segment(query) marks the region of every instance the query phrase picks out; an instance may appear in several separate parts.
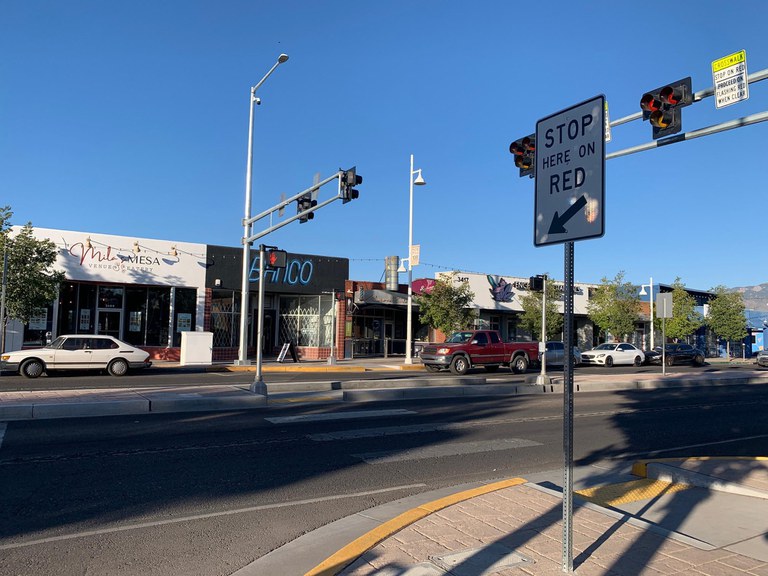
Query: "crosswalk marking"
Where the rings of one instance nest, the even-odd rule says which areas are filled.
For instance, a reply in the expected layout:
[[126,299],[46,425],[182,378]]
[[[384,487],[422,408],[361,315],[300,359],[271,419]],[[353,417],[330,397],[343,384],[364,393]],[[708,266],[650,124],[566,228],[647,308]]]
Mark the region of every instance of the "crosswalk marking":
[[404,409],[392,409],[388,410],[379,410],[353,411],[319,414],[311,414],[281,417],[276,417],[266,418],[266,420],[274,424],[282,424],[327,421],[334,421],[350,419],[375,418],[390,416],[399,416],[416,414],[416,412]]
[[447,443],[410,449],[404,449],[396,451],[387,451],[352,454],[352,456],[371,464],[388,463],[461,455],[505,450],[529,447],[540,446],[542,443],[524,439],[512,438],[508,439],[455,443]]

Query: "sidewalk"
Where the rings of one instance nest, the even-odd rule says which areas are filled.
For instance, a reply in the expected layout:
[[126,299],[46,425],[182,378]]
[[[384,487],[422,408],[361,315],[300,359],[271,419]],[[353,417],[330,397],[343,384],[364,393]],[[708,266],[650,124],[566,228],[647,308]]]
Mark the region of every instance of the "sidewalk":
[[[624,576],[653,575],[768,575],[768,458],[740,459],[666,459],[636,463],[631,472],[622,466],[594,466],[575,469],[571,557],[576,574]],[[235,576],[281,573],[302,574],[309,576],[420,576],[561,575],[566,557],[563,543],[562,472],[558,470],[525,479],[517,478],[478,486],[415,503],[413,497],[344,519],[306,535],[236,572]]]

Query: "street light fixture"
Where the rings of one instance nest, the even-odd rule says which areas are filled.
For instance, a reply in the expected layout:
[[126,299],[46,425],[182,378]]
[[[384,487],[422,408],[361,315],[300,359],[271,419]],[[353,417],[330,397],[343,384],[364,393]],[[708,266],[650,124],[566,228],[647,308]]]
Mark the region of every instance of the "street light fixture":
[[426,183],[422,176],[421,169],[414,170],[414,157],[411,153],[410,160],[409,187],[410,194],[409,197],[409,228],[408,257],[402,260],[408,260],[407,310],[406,345],[406,349],[405,364],[412,364],[412,279],[413,257],[413,185],[425,185]]
[[640,296],[645,296],[649,294],[646,290],[646,287],[649,288],[650,293],[650,324],[651,328],[650,341],[650,350],[654,350],[654,288],[653,281],[652,277],[651,277],[648,285],[641,285],[641,289],[639,293]]
[[[252,179],[253,145],[254,106],[260,103],[260,99],[255,96],[257,90],[279,65],[287,61],[289,57],[285,54],[280,54],[277,61],[259,82],[250,89],[249,114],[249,125],[245,197],[245,204],[243,224],[243,239],[241,305],[239,355],[236,364],[243,365],[249,364],[247,357],[247,337],[250,273],[250,249],[251,243],[247,240],[251,235],[252,222],[249,222],[251,215]],[[257,342],[256,347],[260,346],[261,342]]]

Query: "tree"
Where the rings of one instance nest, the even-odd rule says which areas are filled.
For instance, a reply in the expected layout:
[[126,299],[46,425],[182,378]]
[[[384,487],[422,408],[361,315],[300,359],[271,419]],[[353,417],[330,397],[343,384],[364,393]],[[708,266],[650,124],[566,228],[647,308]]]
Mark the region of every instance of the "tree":
[[745,309],[742,294],[738,292],[729,292],[724,286],[720,285],[711,290],[716,295],[709,303],[709,311],[706,322],[715,334],[720,337],[726,339],[727,354],[730,358],[730,342],[744,339],[747,335]]
[[672,301],[673,301],[672,312],[672,318],[666,318],[664,329],[666,337],[676,340],[684,339],[694,333],[703,323],[703,316],[695,310],[696,301],[693,296],[688,293],[684,285],[678,276],[673,284]]
[[[547,340],[556,340],[561,337],[563,325],[563,316],[558,311],[557,302],[562,296],[562,289],[549,279],[545,282],[546,298],[546,334]],[[520,322],[521,327],[532,334],[535,339],[539,339],[541,334],[541,322],[542,292],[530,292],[520,298],[521,305],[523,309]]]
[[474,298],[474,294],[466,283],[460,282],[457,286],[454,282],[454,273],[449,276],[437,279],[431,291],[415,295],[415,300],[419,307],[419,316],[421,322],[439,330],[447,335],[455,331],[471,328],[477,315],[476,311],[470,308]]
[[57,255],[56,245],[49,240],[39,240],[34,237],[31,223],[27,223],[17,234],[11,236],[10,221],[13,214],[9,206],[0,207],[0,252],[5,251],[8,257],[5,303],[5,323],[11,318],[27,323],[37,309],[46,307],[57,295],[59,286],[65,278],[64,273],[51,270]]
[[623,340],[635,331],[635,325],[640,319],[639,287],[629,282],[624,282],[624,272],[620,271],[612,281],[605,277],[601,279],[601,286],[594,289],[587,305],[588,314],[591,321],[600,328],[604,336],[610,334],[616,338]]

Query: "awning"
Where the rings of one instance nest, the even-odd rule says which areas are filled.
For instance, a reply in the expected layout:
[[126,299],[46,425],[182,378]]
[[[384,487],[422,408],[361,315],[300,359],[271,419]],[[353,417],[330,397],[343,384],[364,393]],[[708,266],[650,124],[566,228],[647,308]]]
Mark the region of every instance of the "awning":
[[376,289],[370,290],[359,289],[355,292],[354,299],[354,304],[377,304],[386,305],[407,306],[408,300],[407,295],[402,293]]

